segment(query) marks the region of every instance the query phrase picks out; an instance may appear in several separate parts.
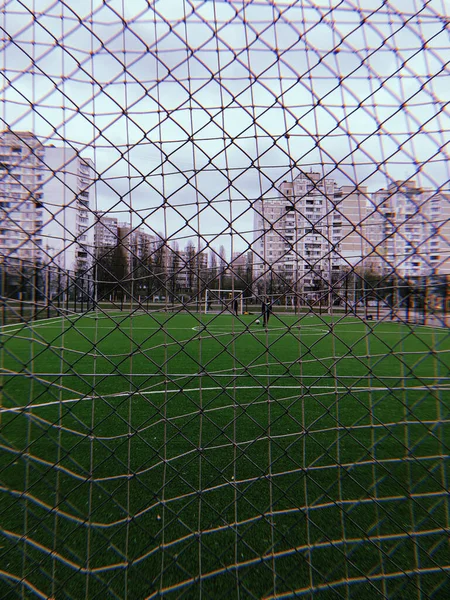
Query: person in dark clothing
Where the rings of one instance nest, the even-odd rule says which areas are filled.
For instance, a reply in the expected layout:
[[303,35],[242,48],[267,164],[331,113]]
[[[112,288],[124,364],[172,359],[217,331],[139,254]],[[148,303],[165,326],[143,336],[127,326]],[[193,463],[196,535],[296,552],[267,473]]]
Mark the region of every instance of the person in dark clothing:
[[238,314],[238,301],[235,297],[234,302],[234,312],[237,317]]
[[270,301],[267,299],[263,299],[262,302],[262,314],[263,326],[267,326],[269,321],[270,316],[272,311]]

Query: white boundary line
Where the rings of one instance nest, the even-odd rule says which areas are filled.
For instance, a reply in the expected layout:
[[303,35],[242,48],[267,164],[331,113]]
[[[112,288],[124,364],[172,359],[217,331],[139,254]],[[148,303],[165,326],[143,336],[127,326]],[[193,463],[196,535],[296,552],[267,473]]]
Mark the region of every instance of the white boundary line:
[[35,321],[31,321],[19,323],[13,323],[0,326],[0,334],[3,333],[3,330],[10,327],[15,329],[4,331],[5,334],[13,333],[29,328],[34,328],[40,326],[49,325],[53,325],[48,321],[54,321],[59,319],[61,323],[65,319],[72,317],[70,316],[62,315],[60,316],[52,317],[44,319],[40,319]]
[[[349,327],[346,322],[329,323],[320,323],[316,325],[308,324],[288,324],[284,327],[266,328],[259,329],[259,325],[252,323],[249,327],[232,331],[225,325],[214,324],[208,328],[208,323],[191,327],[165,327],[166,323],[161,323],[160,327],[153,326],[139,327],[133,326],[133,329],[154,331],[168,329],[201,332],[212,334],[234,334],[275,335],[285,331],[297,329],[301,333],[309,335],[330,333],[330,329],[324,329],[323,326],[335,327]],[[61,324],[66,320],[70,321],[83,318],[108,321],[112,317],[118,317],[123,316],[124,320],[148,315],[145,311],[125,315],[120,311],[109,311],[113,314],[100,314],[95,316],[88,313],[76,313],[46,318],[33,321],[0,325],[0,333],[11,334],[27,329],[46,326],[55,326]],[[384,325],[399,325],[404,328],[411,324],[414,328],[421,328],[447,335],[447,330],[450,335],[450,329],[444,326],[413,323],[393,322],[380,321],[373,327],[362,321],[354,322],[370,328],[372,333],[395,334],[401,333],[397,331],[387,331],[378,329]],[[79,329],[93,329],[98,326],[81,325]],[[364,329],[360,330],[345,330],[350,333],[364,333]],[[115,327],[121,324],[114,322]]]

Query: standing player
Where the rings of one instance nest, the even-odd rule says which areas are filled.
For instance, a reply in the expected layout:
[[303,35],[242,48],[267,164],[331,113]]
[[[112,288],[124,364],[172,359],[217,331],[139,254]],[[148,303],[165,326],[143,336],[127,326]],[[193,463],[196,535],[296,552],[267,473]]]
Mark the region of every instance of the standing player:
[[262,303],[262,317],[263,323],[261,324],[265,327],[267,327],[272,310],[270,300],[267,298],[263,298]]

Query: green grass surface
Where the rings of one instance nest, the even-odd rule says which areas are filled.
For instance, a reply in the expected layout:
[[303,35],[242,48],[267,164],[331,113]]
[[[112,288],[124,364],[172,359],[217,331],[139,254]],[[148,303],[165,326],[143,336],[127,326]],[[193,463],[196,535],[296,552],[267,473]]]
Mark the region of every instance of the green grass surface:
[[233,598],[290,597],[339,598],[450,598],[449,499],[450,396],[449,391],[450,338],[447,330],[338,317],[273,315],[267,330],[255,324],[255,316],[205,315],[100,313],[2,327],[2,380],[0,593],[1,598]]

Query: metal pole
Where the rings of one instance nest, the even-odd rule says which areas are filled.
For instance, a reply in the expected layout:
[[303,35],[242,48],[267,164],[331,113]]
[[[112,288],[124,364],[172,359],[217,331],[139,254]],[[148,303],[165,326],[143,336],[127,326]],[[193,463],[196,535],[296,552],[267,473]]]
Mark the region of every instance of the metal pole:
[[37,305],[38,299],[38,269],[37,265],[34,266],[33,275],[33,298],[34,314],[33,318],[36,320],[37,319],[38,309],[38,303]]
[[450,275],[446,275],[445,278],[445,287],[444,298],[443,313],[443,317],[444,325],[448,327],[448,318],[447,318],[450,302],[450,287],[449,283],[450,279]]
[[406,290],[407,294],[406,301],[406,322],[408,322],[409,324],[410,318],[411,298],[410,287],[409,282],[407,279],[406,286]]
[[1,285],[1,293],[3,298],[2,305],[2,325],[5,325],[6,321],[5,308],[5,275],[6,277],[5,268],[5,263],[6,262],[2,261]]
[[349,311],[348,302],[348,282],[349,272],[346,272],[345,281],[345,311],[347,315]]
[[50,318],[50,267],[51,266],[47,265],[45,279],[45,297],[47,312],[47,318]]
[[25,282],[24,274],[23,269],[23,258],[20,262],[20,315],[22,322],[24,319],[24,293],[23,293]]
[[58,265],[57,269],[58,269],[57,288],[57,307],[60,308],[61,304],[61,293],[62,295],[61,286],[61,269]]
[[77,310],[77,290],[76,279],[76,275],[75,273],[74,278],[73,283],[72,283],[74,299],[74,311],[76,314]]

